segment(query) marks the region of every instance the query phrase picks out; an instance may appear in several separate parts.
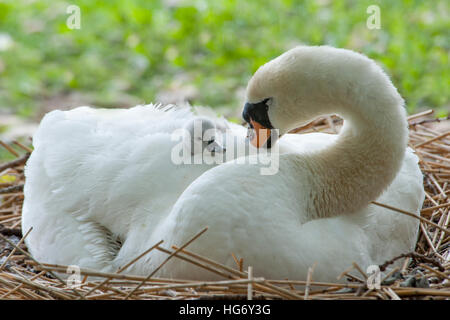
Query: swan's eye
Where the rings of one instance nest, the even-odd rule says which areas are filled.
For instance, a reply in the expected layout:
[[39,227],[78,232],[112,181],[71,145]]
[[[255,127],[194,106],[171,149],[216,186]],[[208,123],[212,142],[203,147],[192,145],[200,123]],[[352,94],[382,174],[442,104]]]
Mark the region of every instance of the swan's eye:
[[207,143],[208,145],[213,143],[214,142],[214,138],[207,141]]

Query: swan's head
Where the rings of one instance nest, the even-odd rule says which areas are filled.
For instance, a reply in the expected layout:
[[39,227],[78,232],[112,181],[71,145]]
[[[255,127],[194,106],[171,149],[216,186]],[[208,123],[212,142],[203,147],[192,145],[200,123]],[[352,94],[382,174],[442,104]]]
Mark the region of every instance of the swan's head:
[[214,121],[208,118],[204,117],[196,117],[185,124],[184,128],[185,135],[183,141],[191,152],[192,155],[196,154],[203,153],[205,150],[213,155],[216,153],[221,153],[225,152],[225,149],[221,142],[221,133],[219,129]]
[[265,129],[278,129],[279,136],[295,128],[308,122],[322,113],[334,103],[338,102],[342,91],[338,81],[333,74],[341,74],[338,68],[346,68],[348,61],[353,62],[356,55],[361,56],[348,50],[332,48],[324,46],[316,47],[301,46],[290,50],[260,67],[255,73],[248,84],[246,93],[247,99],[243,112],[243,117],[249,124],[256,134],[251,143],[257,147],[264,145],[264,136],[261,140],[262,132],[266,131],[265,138],[270,136]]

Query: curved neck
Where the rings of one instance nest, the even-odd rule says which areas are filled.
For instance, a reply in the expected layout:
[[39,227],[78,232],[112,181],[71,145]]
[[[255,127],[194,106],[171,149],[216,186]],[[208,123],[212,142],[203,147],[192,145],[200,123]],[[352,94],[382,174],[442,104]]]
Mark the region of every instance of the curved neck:
[[311,188],[308,206],[308,210],[315,218],[336,216],[334,215],[353,213],[367,206],[369,202],[376,199],[390,184],[401,167],[407,143],[407,126],[406,115],[401,97],[397,94],[384,101],[377,99],[373,101],[368,101],[363,105],[347,105],[338,113],[344,117],[345,123],[335,143],[327,149],[318,152],[296,157],[307,168],[309,184]]

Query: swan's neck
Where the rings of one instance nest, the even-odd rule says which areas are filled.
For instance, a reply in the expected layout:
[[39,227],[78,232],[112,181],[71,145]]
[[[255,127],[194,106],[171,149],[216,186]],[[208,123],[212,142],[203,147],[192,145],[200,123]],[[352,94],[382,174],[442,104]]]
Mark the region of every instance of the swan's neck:
[[337,140],[332,146],[322,151],[297,158],[306,166],[309,173],[311,187],[308,208],[314,217],[329,217],[341,214],[352,213],[362,209],[371,201],[376,199],[389,185],[396,175],[402,164],[407,142],[407,128],[406,115],[402,104],[402,100],[398,95],[398,99],[388,99],[383,103],[378,99],[363,106],[354,105],[346,108],[340,113],[344,118],[345,123]]

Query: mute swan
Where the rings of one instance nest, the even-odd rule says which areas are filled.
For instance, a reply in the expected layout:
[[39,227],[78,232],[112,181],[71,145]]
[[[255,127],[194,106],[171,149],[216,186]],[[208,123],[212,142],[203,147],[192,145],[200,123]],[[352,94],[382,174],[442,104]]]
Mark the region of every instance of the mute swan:
[[[208,158],[220,157],[223,150],[219,139],[224,130],[223,120],[193,115],[188,108],[174,108],[150,105],[124,109],[107,110],[81,107],[68,111],[52,111],[44,117],[33,139],[34,150],[26,166],[25,196],[22,219],[22,229],[26,232],[33,226],[33,230],[25,241],[32,255],[41,262],[63,264],[77,264],[84,267],[108,271],[112,271],[111,261],[115,256],[122,240],[126,238],[130,226],[146,218],[146,231],[150,232],[153,225],[168,211],[185,188],[196,178],[216,164],[205,163],[193,165],[181,164],[176,166],[171,160],[171,151],[176,144],[181,144],[194,153],[199,153]],[[183,142],[172,141],[172,132],[184,127]],[[204,141],[203,134],[209,131],[211,135]],[[200,127],[199,134],[193,131]],[[139,219],[134,211],[142,215]]]
[[[239,164],[237,159],[208,170],[186,188],[174,205],[170,213],[160,220],[150,237],[141,229],[131,236],[134,244],[139,244],[138,252],[142,252],[161,239],[165,240],[164,246],[181,245],[205,226],[209,226],[209,230],[189,246],[190,250],[230,266],[234,265],[231,253],[244,258],[245,264],[253,266],[255,275],[271,278],[306,279],[308,268],[317,262],[314,274],[314,281],[336,281],[336,277],[354,262],[365,268],[373,264],[379,264],[399,253],[413,250],[418,232],[417,220],[368,203],[372,200],[377,200],[418,214],[424,198],[422,175],[417,163],[417,158],[407,147],[408,130],[403,100],[385,73],[370,59],[353,51],[325,46],[313,47],[302,46],[290,50],[259,68],[247,86],[247,101],[242,116],[255,127],[258,137],[262,128],[278,128],[281,135],[320,115],[335,113],[345,118],[344,126],[337,137],[320,134],[310,135],[311,141],[303,143],[304,148],[291,145],[292,151],[279,155],[279,172],[274,175],[260,175],[260,164]],[[156,275],[167,277],[198,279],[213,279],[217,276],[178,259],[171,259]],[[168,256],[163,253],[155,251],[133,264],[131,272],[146,275],[153,271]],[[132,259],[125,242],[113,263],[120,266]],[[284,135],[278,143],[283,144]]]

